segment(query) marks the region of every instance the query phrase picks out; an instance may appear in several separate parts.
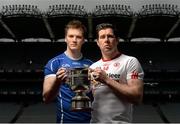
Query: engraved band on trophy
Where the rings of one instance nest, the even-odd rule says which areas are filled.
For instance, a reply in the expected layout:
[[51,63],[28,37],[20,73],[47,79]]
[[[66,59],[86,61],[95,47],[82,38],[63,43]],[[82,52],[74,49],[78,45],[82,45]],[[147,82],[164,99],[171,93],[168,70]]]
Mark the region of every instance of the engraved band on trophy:
[[72,98],[71,105],[71,110],[74,111],[91,111],[91,102],[90,98],[86,95],[87,91],[89,91],[90,87],[90,82],[88,74],[88,68],[75,68],[71,69],[68,69],[68,83],[73,91],[75,92],[75,96]]

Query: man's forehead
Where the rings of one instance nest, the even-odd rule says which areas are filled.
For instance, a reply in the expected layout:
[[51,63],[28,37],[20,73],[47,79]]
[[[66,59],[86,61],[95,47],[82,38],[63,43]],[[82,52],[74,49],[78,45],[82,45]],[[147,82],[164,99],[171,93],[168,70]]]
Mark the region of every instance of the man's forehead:
[[114,34],[113,30],[111,29],[113,28],[104,28],[106,29],[101,29],[99,32],[99,34],[104,34],[109,33],[110,34]]

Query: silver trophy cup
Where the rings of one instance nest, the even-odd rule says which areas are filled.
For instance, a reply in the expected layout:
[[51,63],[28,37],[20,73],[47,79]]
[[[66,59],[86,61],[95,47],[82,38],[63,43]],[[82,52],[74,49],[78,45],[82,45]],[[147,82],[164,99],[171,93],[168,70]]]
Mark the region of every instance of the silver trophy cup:
[[76,95],[72,98],[71,105],[71,110],[74,111],[91,111],[91,102],[90,98],[85,94],[89,91],[90,87],[90,82],[88,74],[88,68],[72,68],[74,69],[69,69],[68,72],[68,83],[73,91],[74,91]]

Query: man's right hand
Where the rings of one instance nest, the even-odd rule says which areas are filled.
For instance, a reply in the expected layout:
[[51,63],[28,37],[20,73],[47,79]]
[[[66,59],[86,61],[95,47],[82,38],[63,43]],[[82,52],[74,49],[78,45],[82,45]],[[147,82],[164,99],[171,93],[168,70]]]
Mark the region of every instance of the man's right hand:
[[65,68],[59,68],[57,72],[56,73],[56,78],[58,81],[59,82],[66,82],[68,76],[67,69]]

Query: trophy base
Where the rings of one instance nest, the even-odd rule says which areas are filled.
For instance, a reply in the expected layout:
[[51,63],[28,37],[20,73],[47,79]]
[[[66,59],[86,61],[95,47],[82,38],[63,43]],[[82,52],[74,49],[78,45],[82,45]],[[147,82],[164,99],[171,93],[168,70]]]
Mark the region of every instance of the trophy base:
[[92,111],[92,108],[72,108],[71,111],[76,112],[88,112]]
[[72,102],[71,111],[92,111],[92,108],[88,105],[90,104],[89,101],[74,101]]
[[91,111],[92,110],[91,105],[91,101],[90,101],[89,97],[88,97],[82,94],[85,94],[82,92],[78,92],[75,97],[72,98],[71,107],[71,111]]

